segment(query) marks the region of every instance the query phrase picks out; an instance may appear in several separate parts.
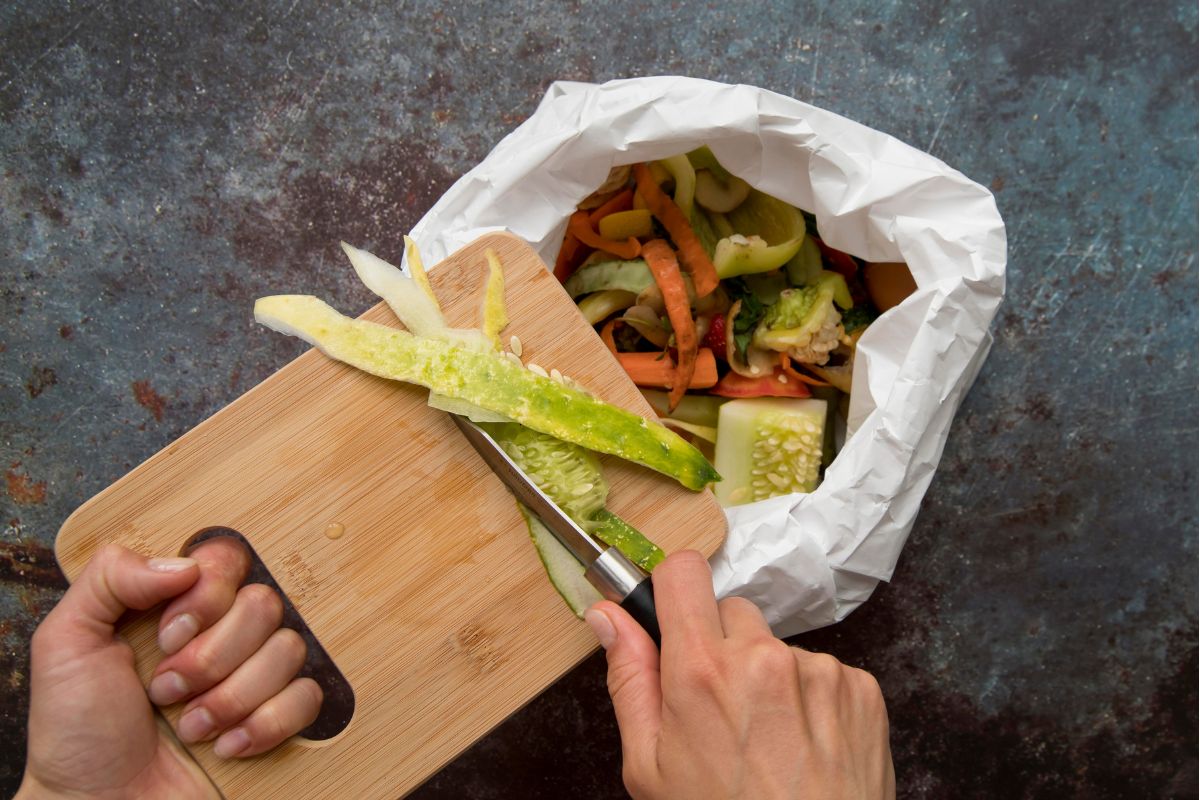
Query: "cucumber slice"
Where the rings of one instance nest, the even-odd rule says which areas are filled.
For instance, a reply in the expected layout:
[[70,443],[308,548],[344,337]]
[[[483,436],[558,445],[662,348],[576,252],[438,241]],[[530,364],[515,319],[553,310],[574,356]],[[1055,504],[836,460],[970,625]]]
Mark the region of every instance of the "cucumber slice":
[[716,498],[724,507],[754,502],[785,494],[811,492],[819,485],[825,437],[825,430],[828,406],[824,399],[754,398],[729,401],[721,407],[714,461],[724,478],[715,488]]
[[586,294],[608,290],[617,289],[639,294],[655,284],[653,276],[646,262],[642,258],[628,261],[607,260],[583,266],[570,276],[564,285],[565,290],[574,299]]
[[552,584],[576,616],[582,619],[585,611],[593,604],[603,599],[599,593],[584,577],[585,568],[523,504],[517,503],[527,525],[530,537]]

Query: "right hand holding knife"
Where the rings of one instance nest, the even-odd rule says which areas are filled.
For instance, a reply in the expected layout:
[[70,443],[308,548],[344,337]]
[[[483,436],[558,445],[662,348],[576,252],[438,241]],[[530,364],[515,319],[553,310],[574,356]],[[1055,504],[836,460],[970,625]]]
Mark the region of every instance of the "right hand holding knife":
[[662,644],[661,653],[639,624],[615,603],[603,600],[587,611],[586,618],[608,653],[608,684],[622,738],[625,786],[636,800],[748,797],[841,798],[895,798],[895,777],[889,746],[887,713],[879,686],[869,673],[843,665],[831,656],[792,648],[775,638],[758,608],[744,598],[715,599],[709,563],[696,551],[679,551],[655,568],[653,579]]

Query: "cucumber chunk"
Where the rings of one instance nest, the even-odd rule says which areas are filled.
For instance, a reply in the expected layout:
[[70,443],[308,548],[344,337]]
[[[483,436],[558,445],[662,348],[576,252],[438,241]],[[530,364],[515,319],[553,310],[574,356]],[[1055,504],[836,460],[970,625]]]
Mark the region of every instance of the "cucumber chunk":
[[724,507],[759,501],[785,494],[811,492],[819,485],[828,405],[823,399],[763,398],[732,400],[721,407],[714,463],[724,479],[715,486],[716,498]]

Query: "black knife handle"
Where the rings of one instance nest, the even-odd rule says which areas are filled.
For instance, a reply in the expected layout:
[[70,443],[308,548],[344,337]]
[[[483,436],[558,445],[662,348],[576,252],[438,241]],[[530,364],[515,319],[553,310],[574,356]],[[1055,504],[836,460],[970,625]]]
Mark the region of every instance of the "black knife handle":
[[661,647],[661,636],[656,611],[652,582],[650,578],[646,578],[620,603],[621,607],[633,617],[648,633],[657,647]]
[[657,618],[651,579],[647,573],[632,562],[615,547],[609,547],[585,569],[585,577],[606,599],[616,602],[644,628],[658,647],[661,638]]

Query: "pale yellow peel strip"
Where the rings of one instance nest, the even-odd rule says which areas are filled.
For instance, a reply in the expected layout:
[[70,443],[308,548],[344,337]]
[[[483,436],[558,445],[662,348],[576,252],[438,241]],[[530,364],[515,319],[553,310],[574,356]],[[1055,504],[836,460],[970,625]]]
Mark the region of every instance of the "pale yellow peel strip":
[[502,266],[497,255],[491,248],[484,253],[489,267],[489,273],[485,293],[482,328],[485,335],[500,348],[500,342],[499,335],[509,323],[504,297],[505,285]]
[[413,279],[440,311],[440,305],[433,291],[429,281],[416,243],[409,235],[403,237],[405,244],[409,270]]

